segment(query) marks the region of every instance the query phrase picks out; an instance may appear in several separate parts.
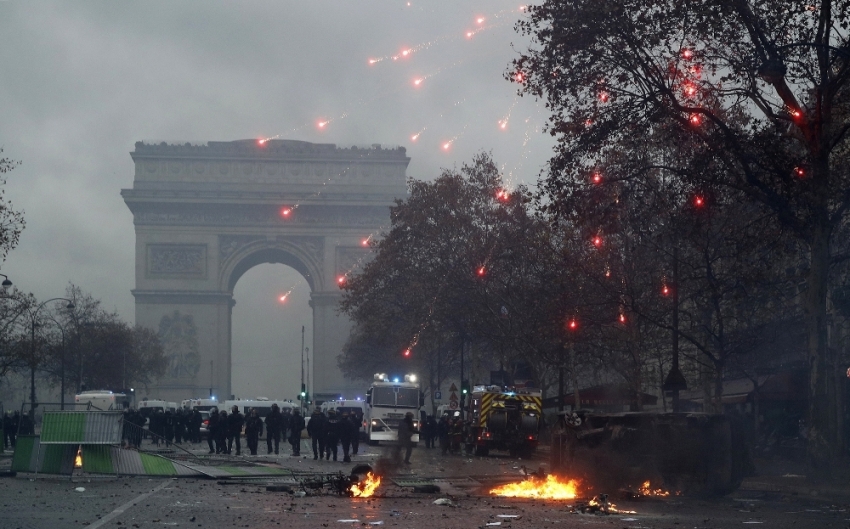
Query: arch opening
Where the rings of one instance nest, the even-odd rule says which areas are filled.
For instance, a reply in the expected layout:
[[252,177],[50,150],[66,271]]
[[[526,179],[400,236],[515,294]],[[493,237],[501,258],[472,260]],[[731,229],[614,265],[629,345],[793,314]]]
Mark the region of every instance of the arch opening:
[[312,360],[313,314],[310,304],[312,288],[304,274],[292,266],[278,262],[269,262],[261,260],[245,261],[237,268],[241,273],[233,276],[233,306],[231,320],[231,393],[238,398],[255,398],[259,396],[275,399],[296,400],[301,385],[302,328],[304,328],[304,378],[308,388],[312,387],[310,374],[312,367],[306,359]]

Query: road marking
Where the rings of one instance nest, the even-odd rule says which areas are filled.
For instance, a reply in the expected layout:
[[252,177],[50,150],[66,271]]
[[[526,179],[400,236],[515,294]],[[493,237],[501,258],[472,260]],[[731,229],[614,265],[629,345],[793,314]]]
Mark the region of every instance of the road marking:
[[145,499],[166,487],[171,482],[168,479],[149,492],[142,494],[134,499],[120,506],[99,520],[85,527],[85,529],[95,529],[100,527],[104,524],[120,515],[135,504]]

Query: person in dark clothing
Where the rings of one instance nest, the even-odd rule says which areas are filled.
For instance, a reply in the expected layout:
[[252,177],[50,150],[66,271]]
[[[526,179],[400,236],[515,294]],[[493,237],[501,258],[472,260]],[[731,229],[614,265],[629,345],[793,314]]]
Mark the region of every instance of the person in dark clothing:
[[326,427],[325,445],[326,447],[326,460],[330,460],[331,454],[333,457],[333,461],[337,461],[338,455],[338,446],[340,438],[341,422],[340,418],[335,409],[329,409]]
[[360,434],[360,430],[362,423],[362,416],[352,412],[350,419],[352,424],[351,445],[352,448],[351,453],[353,455],[358,455],[359,450]]
[[295,456],[300,456],[301,434],[305,427],[305,421],[301,416],[299,410],[295,409],[293,412],[290,422],[290,435],[289,440],[293,450],[292,455]]
[[4,449],[14,445],[11,442],[11,436],[12,430],[11,421],[11,417],[8,413],[4,413],[2,426],[3,428],[3,433]]
[[227,448],[228,426],[228,413],[224,410],[219,411],[219,418],[216,436],[216,447],[217,453],[224,454],[229,453]]
[[203,420],[201,413],[198,409],[193,409],[189,420],[190,428],[189,434],[190,440],[194,443],[200,443],[201,441],[200,430]]
[[140,411],[136,410],[133,413],[134,435],[134,445],[136,448],[140,448],[142,443],[143,436],[145,432],[143,427],[146,421],[146,419]]
[[317,460],[324,456],[325,448],[325,442],[327,418],[318,406],[314,410],[307,425],[307,430],[308,434],[311,439],[312,448],[314,455],[314,460]]
[[238,406],[234,405],[227,420],[227,453],[230,454],[232,453],[234,441],[236,446],[236,451],[235,455],[241,455],[241,434],[244,423],[244,416],[239,411]]
[[252,408],[250,414],[245,421],[245,431],[248,447],[251,455],[257,455],[258,444],[259,438],[262,434],[263,428],[263,421],[259,416],[256,408]]
[[34,435],[34,423],[32,419],[31,413],[26,413],[21,416],[18,428],[18,433],[21,435]]
[[163,435],[165,438],[167,448],[174,442],[174,418],[172,412],[169,410],[164,413],[163,422]]
[[271,407],[271,411],[265,420],[267,446],[268,454],[272,454],[272,446],[274,443],[274,453],[279,454],[279,447],[281,436],[281,431],[283,423],[283,417],[278,406],[275,402]]
[[350,462],[350,449],[353,425],[351,421],[351,418],[348,412],[343,412],[340,417],[339,438],[342,446],[343,456],[343,462]]
[[288,442],[289,438],[289,432],[292,419],[291,408],[285,408],[282,412],[282,416],[281,437]]
[[417,433],[413,423],[413,412],[407,412],[404,418],[400,421],[398,429],[398,443],[395,448],[394,453],[394,458],[397,462],[400,458],[402,449],[405,449],[404,464],[409,464],[413,446],[412,436]]
[[160,426],[161,422],[162,415],[163,411],[159,410],[149,416],[149,432],[151,435],[151,444],[156,444],[158,447],[162,438]]
[[16,441],[20,428],[21,417],[19,412],[15,411],[11,419],[11,432],[10,437],[11,441],[11,445],[13,448],[16,447]]
[[433,415],[427,416],[427,418],[423,427],[423,433],[425,436],[425,448],[435,448],[436,444],[435,441],[437,437],[437,433],[438,427],[437,423]]
[[218,433],[219,421],[219,414],[217,408],[214,407],[210,409],[210,413],[207,425],[207,439],[209,450],[209,454],[217,453],[214,442]]
[[185,436],[185,429],[184,410],[181,408],[174,412],[173,419],[173,424],[175,439],[175,444],[182,444]]
[[443,415],[440,419],[437,425],[437,435],[439,440],[439,444],[443,455],[447,454],[449,447],[449,436],[451,427],[447,416]]

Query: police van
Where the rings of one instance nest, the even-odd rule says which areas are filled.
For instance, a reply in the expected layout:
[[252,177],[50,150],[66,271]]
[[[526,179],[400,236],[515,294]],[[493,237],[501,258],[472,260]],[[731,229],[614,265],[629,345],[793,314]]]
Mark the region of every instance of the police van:
[[85,391],[75,395],[75,409],[80,410],[92,409],[101,411],[118,410],[123,410],[129,407],[130,403],[130,399],[126,394],[120,393],[116,393],[106,390],[94,390],[90,391]]
[[137,407],[138,410],[146,419],[155,413],[161,411],[163,412],[168,411],[176,412],[177,408],[177,403],[160,400],[149,400],[146,398],[141,401]]

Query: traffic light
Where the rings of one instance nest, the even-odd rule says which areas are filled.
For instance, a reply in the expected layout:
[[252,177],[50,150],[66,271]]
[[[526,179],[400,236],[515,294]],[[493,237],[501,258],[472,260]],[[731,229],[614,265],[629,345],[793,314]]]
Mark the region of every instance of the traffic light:
[[301,391],[298,397],[298,400],[306,401],[307,399],[306,386],[303,382],[301,386]]
[[469,393],[469,381],[467,380],[462,380],[461,389],[462,394],[465,395]]

